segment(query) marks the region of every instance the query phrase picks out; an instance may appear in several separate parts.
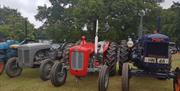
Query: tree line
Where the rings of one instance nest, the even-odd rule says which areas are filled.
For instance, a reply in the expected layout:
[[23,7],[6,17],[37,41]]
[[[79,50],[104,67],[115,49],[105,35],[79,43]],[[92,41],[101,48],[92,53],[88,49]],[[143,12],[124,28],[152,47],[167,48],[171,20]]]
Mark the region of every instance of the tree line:
[[[34,29],[32,24],[28,23],[29,37],[37,38],[52,39],[57,42],[63,42],[64,40],[68,41],[73,42],[80,40],[81,36],[84,35],[90,40],[94,40],[95,28],[95,23],[97,18],[100,24],[99,25],[99,36],[100,40],[106,40],[119,41],[123,39],[127,39],[128,36],[137,37],[138,30],[140,19],[139,13],[143,10],[145,13],[143,20],[143,28],[146,34],[153,33],[153,31],[157,29],[157,17],[160,16],[161,18],[161,33],[168,35],[172,40],[180,44],[180,35],[179,37],[180,31],[180,3],[174,2],[172,6],[167,9],[163,9],[157,2],[153,2],[153,0],[95,0],[49,0],[52,6],[48,7],[46,5],[42,6],[38,6],[38,14],[34,16],[38,21],[42,21],[45,23],[38,29]],[[12,30],[14,35],[18,36],[19,39],[21,39],[20,35],[23,35],[22,28],[23,30],[23,23],[14,19],[19,18],[23,19],[23,17],[15,10],[7,8],[0,8],[0,19],[5,17],[7,19],[5,24],[0,24],[0,32],[7,30],[4,35],[11,36]],[[87,31],[83,31],[83,26],[87,26]]]

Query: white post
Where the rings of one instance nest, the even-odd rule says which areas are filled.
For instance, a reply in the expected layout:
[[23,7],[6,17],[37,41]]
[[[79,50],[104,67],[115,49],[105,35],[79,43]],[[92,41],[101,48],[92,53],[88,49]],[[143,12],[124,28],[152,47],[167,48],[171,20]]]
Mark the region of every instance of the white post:
[[97,54],[98,41],[98,30],[99,26],[98,28],[99,24],[97,23],[99,23],[97,19],[96,24],[96,29],[95,42],[95,54]]

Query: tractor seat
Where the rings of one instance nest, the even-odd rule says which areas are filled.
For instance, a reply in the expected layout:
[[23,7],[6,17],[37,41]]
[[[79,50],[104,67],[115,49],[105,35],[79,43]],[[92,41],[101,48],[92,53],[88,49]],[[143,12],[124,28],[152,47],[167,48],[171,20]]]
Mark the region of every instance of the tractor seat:
[[100,41],[99,43],[98,41],[98,53],[104,54],[103,53],[103,47],[105,43],[104,41]]

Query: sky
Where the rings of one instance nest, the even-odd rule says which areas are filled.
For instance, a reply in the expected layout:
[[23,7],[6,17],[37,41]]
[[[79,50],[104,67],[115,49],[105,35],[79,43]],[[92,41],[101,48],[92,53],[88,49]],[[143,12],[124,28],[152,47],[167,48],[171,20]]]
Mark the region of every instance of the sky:
[[[47,6],[51,6],[51,5],[49,1],[50,0],[0,0],[0,5],[2,6],[6,6],[11,8],[16,9],[21,13],[23,17],[27,17],[29,21],[33,24],[34,24],[35,28],[36,28],[40,27],[43,23],[44,22],[37,21],[34,17],[37,13],[38,12],[37,9],[38,6],[42,6],[46,4]],[[178,2],[176,1],[180,2],[180,0],[165,0],[165,2],[161,4],[160,5],[164,8],[169,8],[172,4],[173,1]]]

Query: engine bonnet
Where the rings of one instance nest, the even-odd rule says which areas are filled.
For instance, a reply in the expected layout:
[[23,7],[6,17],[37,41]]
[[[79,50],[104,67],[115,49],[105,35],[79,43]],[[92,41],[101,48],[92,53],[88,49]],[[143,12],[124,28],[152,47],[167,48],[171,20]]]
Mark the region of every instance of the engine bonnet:
[[161,34],[148,34],[150,35],[145,35],[144,38],[145,41],[150,41],[154,39],[159,39],[163,41],[164,42],[169,42],[170,40],[168,36]]

